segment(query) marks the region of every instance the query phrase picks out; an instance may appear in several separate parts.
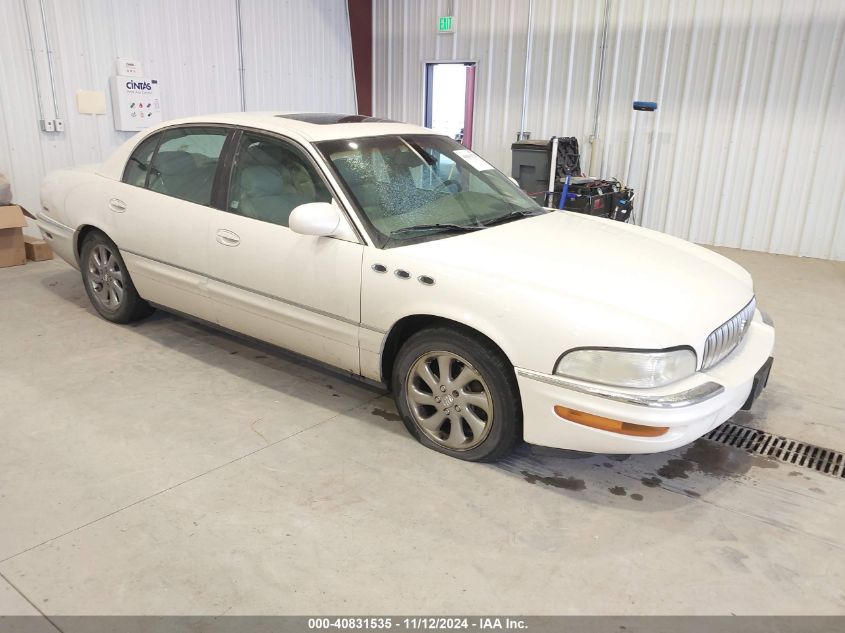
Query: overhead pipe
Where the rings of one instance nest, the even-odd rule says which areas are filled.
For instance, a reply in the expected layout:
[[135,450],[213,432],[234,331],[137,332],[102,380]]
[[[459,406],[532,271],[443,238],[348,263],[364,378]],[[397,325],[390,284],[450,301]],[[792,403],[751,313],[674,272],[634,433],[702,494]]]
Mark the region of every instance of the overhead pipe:
[[37,64],[37,59],[35,51],[32,33],[28,4],[27,0],[20,0],[22,1],[27,29],[27,37],[31,58],[33,72],[34,76],[37,98],[39,117],[39,121],[44,121],[44,115],[41,89]]
[[526,131],[526,123],[528,103],[528,97],[530,86],[530,82],[531,60],[533,44],[532,40],[534,12],[533,10],[534,0],[529,0],[528,9],[528,22],[526,42],[526,48],[524,74],[523,96],[520,126],[520,130],[517,136],[517,140],[525,140],[529,138],[530,132]]
[[[658,110],[651,133],[645,171],[641,188],[644,192],[642,196],[641,210],[638,223],[633,217],[631,221],[643,227],[646,208],[650,206],[650,196],[652,176],[651,166],[656,159],[656,154],[658,147],[657,139],[660,129],[662,110]],[[674,21],[674,5],[670,3],[666,26],[663,55],[658,85],[658,102],[663,102],[669,64]],[[746,45],[746,54],[740,82],[743,91],[747,85],[749,57],[752,47],[754,22],[751,22],[752,38]],[[730,157],[734,151],[735,143],[731,142],[728,158],[725,164],[731,164]],[[738,105],[737,116],[742,110]],[[741,104],[743,92],[741,92],[739,104]],[[738,119],[734,119],[735,127]],[[723,194],[728,192],[727,187]]]
[[44,5],[44,0],[39,0],[40,12],[48,66],[48,71],[54,111],[54,118],[61,119],[55,82],[55,72],[52,57],[53,53],[49,35],[49,31],[47,26],[46,13]]
[[[638,96],[640,91],[646,37],[648,29],[649,13],[649,4],[645,3],[641,17],[641,28],[638,52],[638,56],[634,80],[634,94]],[[623,182],[629,183],[631,170],[633,162],[634,148],[638,139],[639,118],[637,115],[638,108],[634,107],[631,112],[629,125],[630,131],[628,137],[628,148],[623,178]]]
[[238,63],[240,98],[240,107],[242,112],[246,112],[245,79],[243,40],[241,10],[241,0],[236,0],[236,17],[237,39]]
[[598,139],[600,109],[605,68],[607,41],[609,27],[610,9],[610,0],[605,0],[603,32],[600,47],[600,56],[597,86],[593,120],[593,129],[589,140],[591,144],[590,173],[594,172],[594,159],[596,152],[595,144]]
[[349,5],[349,0],[345,1],[345,8],[347,24],[347,33],[349,34],[350,58],[350,65],[351,67],[354,109],[355,114],[359,113],[358,86],[358,80],[355,65],[355,48],[352,33],[352,24],[351,13]]
[[551,140],[550,165],[548,184],[548,190],[545,197],[545,206],[550,208],[553,204],[553,201],[556,184],[556,171],[559,140],[557,136],[553,136]]

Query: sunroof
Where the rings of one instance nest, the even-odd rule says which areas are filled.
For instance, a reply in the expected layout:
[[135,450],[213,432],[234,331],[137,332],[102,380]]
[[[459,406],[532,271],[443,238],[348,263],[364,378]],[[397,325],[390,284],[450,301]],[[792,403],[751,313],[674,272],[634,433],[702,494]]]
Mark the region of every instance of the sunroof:
[[390,122],[397,122],[391,120],[363,115],[351,114],[321,113],[293,113],[276,115],[278,118],[284,118],[320,125],[327,125],[345,123],[367,123]]

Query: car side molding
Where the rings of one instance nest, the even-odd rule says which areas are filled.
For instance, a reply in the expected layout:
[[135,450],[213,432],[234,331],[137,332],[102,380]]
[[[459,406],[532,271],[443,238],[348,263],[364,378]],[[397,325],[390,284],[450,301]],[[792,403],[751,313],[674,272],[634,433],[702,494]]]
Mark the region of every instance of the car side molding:
[[695,405],[714,397],[718,395],[724,391],[724,386],[711,381],[706,382],[693,388],[672,394],[657,395],[635,394],[617,391],[607,387],[574,382],[558,376],[546,374],[526,369],[516,368],[517,375],[567,389],[619,402],[652,408],[665,409],[680,408]]

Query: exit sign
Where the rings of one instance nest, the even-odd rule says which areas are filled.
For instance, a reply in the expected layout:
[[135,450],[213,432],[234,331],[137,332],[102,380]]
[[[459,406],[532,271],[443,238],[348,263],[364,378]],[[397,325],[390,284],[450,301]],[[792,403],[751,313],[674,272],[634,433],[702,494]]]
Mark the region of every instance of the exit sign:
[[438,33],[454,33],[454,27],[453,16],[443,16],[439,18],[438,29]]

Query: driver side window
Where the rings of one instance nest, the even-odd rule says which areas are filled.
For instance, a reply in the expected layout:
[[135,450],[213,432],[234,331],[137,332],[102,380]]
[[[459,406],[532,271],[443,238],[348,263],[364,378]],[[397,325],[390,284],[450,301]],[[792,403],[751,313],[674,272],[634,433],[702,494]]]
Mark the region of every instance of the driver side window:
[[227,206],[229,212],[282,226],[288,226],[291,212],[299,205],[314,202],[330,202],[332,197],[324,182],[310,161],[297,148],[278,140],[250,133],[244,132],[239,143],[231,176]]

